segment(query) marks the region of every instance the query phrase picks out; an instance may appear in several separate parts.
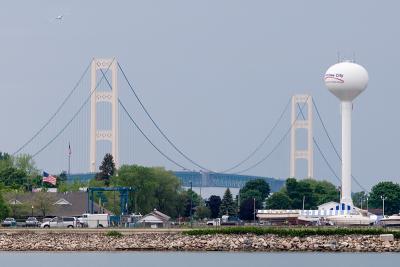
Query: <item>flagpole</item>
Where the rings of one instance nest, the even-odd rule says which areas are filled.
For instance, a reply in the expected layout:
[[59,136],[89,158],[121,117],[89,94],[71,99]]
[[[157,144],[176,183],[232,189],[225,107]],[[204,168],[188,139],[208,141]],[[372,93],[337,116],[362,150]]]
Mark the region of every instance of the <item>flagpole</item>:
[[70,168],[71,158],[71,154],[69,154],[68,159],[68,179],[70,176],[70,170],[71,166]]

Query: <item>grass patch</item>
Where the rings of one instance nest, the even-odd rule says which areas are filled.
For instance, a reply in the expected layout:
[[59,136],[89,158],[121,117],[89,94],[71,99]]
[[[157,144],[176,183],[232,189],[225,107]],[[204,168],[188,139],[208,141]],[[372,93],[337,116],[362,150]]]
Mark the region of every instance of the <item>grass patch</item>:
[[110,237],[114,237],[119,238],[123,236],[124,235],[120,232],[113,230],[109,231],[106,233],[106,236]]
[[381,228],[343,228],[345,227],[337,228],[328,228],[324,227],[316,228],[289,228],[267,227],[221,227],[223,228],[203,229],[196,229],[183,232],[188,235],[196,236],[203,235],[228,234],[232,235],[239,234],[247,234],[264,235],[271,234],[279,236],[300,237],[314,236],[316,235],[325,236],[340,235],[338,236],[353,235],[372,235],[389,234],[393,234],[395,238],[400,238],[400,231],[393,231]]

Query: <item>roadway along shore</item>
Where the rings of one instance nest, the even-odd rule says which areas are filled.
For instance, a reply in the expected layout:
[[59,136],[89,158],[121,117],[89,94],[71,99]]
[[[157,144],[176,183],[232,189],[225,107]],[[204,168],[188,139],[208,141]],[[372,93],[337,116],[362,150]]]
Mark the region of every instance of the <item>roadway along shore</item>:
[[300,238],[296,237],[281,237],[273,235],[255,235],[251,234],[241,235],[213,235],[189,236],[179,230],[117,230],[123,234],[120,238],[107,236],[107,231],[89,230],[7,230],[1,229],[0,234],[0,251],[143,251],[147,250],[160,251],[315,251],[338,252],[400,252],[400,240],[382,241],[379,236],[363,236],[359,235],[337,236],[316,236]]

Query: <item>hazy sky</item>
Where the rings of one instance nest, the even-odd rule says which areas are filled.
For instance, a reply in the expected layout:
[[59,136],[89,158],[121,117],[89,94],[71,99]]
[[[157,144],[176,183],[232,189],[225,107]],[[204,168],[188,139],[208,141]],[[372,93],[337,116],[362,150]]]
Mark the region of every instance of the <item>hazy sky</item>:
[[[16,1],[3,2],[0,12],[1,54],[0,75],[0,112],[3,123],[0,133],[0,151],[13,152],[39,129],[51,115],[69,92],[93,57],[117,57],[149,111],[171,139],[194,160],[213,170],[226,169],[242,159],[261,142],[283,109],[292,94],[309,92],[314,98],[336,145],[340,150],[340,110],[338,101],[323,85],[323,74],[330,65],[336,63],[338,51],[343,57],[352,58],[355,52],[357,62],[363,65],[369,72],[370,82],[366,91],[355,100],[353,114],[353,173],[367,189],[382,179],[399,182],[399,158],[400,144],[398,72],[400,68],[400,30],[400,1],[215,1]],[[121,79],[121,98],[153,141],[169,155],[186,166],[198,170],[172,150],[150,124]],[[135,130],[134,139],[120,145],[126,150],[133,145],[134,149],[131,154],[135,163],[151,166],[165,166],[169,169],[179,169],[160,156]],[[288,137],[271,158],[247,173],[266,176],[284,178],[289,175],[289,140]],[[66,168],[66,149],[49,148],[35,158],[39,168],[57,172]],[[287,112],[283,122],[261,151],[238,171],[245,168],[265,156],[279,140],[290,125],[289,117]],[[340,175],[340,165],[315,116],[315,136],[335,170]],[[315,149],[315,178],[337,182]],[[82,121],[69,131],[83,134],[87,132]],[[77,171],[87,166],[86,160],[80,159],[71,167]],[[76,110],[77,100],[62,116],[69,119]],[[89,91],[89,76],[81,87],[81,97]],[[79,158],[78,151],[87,147],[73,144],[74,158]],[[57,133],[50,130],[39,139],[47,140]],[[61,142],[63,147],[73,137],[64,136]],[[130,138],[129,131],[123,131],[121,141]],[[25,153],[34,153],[35,148],[26,147]],[[64,17],[61,22],[53,19],[62,13]],[[305,174],[304,168],[300,168],[300,176]]]

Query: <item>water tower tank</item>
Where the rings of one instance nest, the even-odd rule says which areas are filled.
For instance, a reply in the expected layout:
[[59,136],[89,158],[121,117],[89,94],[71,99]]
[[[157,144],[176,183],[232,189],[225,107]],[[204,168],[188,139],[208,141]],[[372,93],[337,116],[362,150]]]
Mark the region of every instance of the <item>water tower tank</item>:
[[332,93],[342,101],[351,101],[355,99],[367,86],[369,78],[366,69],[360,65],[352,62],[342,62],[334,65],[329,68],[326,73],[324,79],[325,79],[325,83],[331,93]]

